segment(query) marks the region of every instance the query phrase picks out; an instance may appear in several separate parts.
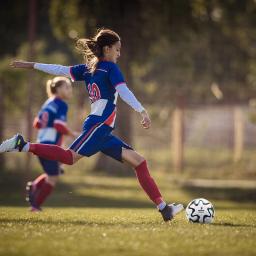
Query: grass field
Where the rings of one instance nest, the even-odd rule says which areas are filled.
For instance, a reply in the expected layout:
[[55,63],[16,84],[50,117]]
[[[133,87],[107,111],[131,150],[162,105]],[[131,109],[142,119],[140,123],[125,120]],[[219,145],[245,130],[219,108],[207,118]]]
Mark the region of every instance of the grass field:
[[[25,203],[22,199],[23,194],[14,193],[15,189],[7,190],[8,186],[1,186],[0,201],[0,255],[6,256],[13,255],[25,256],[44,255],[68,255],[185,255],[256,255],[255,241],[256,237],[256,217],[255,190],[213,189],[182,187],[172,180],[166,179],[165,175],[155,175],[163,193],[173,201],[178,201],[186,204],[192,199],[198,197],[205,197],[214,203],[216,214],[215,223],[208,225],[192,224],[187,222],[183,211],[173,222],[163,223],[159,214],[147,199],[134,178],[113,178],[104,176],[80,175],[66,175],[62,178],[62,182],[52,197],[47,203],[42,213],[36,214],[29,213]],[[11,179],[7,182],[11,185]],[[7,180],[1,184],[6,184]],[[235,192],[236,196],[232,197]]]
[[70,208],[51,208],[40,214],[29,214],[25,208],[11,208],[5,207],[1,209],[1,216],[0,255],[105,255],[256,255],[255,245],[256,231],[256,212],[251,210],[217,210],[217,215],[215,223],[210,225],[191,224],[186,221],[183,213],[170,223],[162,223],[158,215],[150,209],[90,208],[86,209]]

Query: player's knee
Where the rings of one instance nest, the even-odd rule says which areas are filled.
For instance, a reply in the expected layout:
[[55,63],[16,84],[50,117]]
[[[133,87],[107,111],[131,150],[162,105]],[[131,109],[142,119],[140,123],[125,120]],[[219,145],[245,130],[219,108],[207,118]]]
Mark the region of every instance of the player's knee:
[[142,156],[140,154],[138,161],[138,165],[139,165],[143,162],[147,160]]
[[69,150],[72,154],[72,162],[68,163],[69,165],[73,165],[74,164],[83,157],[83,156],[79,154],[74,151],[69,149]]
[[53,186],[56,186],[57,180],[58,182],[59,176],[58,175],[54,175],[54,176],[47,175],[47,179],[46,177],[47,182]]
[[145,158],[141,155],[137,153],[135,158],[134,159],[133,167],[135,168],[141,164],[141,163],[145,161]]
[[141,164],[141,163],[145,161],[145,158],[137,152],[133,150],[129,149],[123,149],[122,154],[122,160],[123,160],[127,163],[132,167],[135,168]]

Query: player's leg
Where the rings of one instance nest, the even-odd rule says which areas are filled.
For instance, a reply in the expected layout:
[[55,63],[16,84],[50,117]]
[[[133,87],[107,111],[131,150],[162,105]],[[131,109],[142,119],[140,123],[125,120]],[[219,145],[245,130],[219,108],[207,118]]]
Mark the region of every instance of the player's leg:
[[152,201],[159,207],[162,208],[166,205],[162,198],[162,196],[154,180],[150,175],[146,160],[139,154],[135,151],[131,149],[122,148],[122,160],[129,164],[129,165],[135,169],[136,175],[141,186],[147,194]]
[[158,187],[154,180],[150,174],[147,164],[146,160],[140,154],[133,150],[132,149],[122,148],[122,160],[126,162],[135,169],[136,175],[142,188],[146,192],[149,197],[156,205],[162,215],[162,216],[165,222],[166,221],[170,220],[176,215],[184,209],[183,205],[181,204],[175,204],[175,203],[167,205],[166,203],[163,199]]
[[41,158],[39,158],[39,160],[45,172],[45,174],[43,174],[38,177],[32,182],[28,182],[27,185],[27,199],[32,207],[31,211],[36,211],[41,210],[41,206],[50,195],[53,191],[59,178],[59,175],[63,172],[61,168],[59,163],[55,161],[52,161]]
[[22,135],[18,134],[11,138],[3,142],[0,146],[0,153],[7,152],[16,151],[31,152],[36,155],[45,159],[50,160],[57,161],[66,164],[71,165],[73,164],[84,156],[91,156],[99,151],[106,135],[112,131],[112,128],[108,126],[103,123],[93,123],[89,120],[84,122],[83,131],[78,137],[71,145],[68,149],[64,149],[56,145],[41,144],[35,143],[29,143],[25,141]]
[[125,161],[132,167],[136,170],[136,174],[140,184],[151,200],[158,206],[163,205],[167,205],[163,201],[161,194],[152,177],[150,176],[145,159],[135,151],[132,148],[132,147],[123,142],[123,141],[114,135],[110,134],[106,140],[101,151],[105,154],[121,162]]
[[[18,134],[13,137],[3,142],[0,146],[0,153],[6,152],[19,151],[26,152],[30,152],[36,155],[45,159],[50,160],[57,161],[63,163],[63,164],[72,165],[81,158],[83,157],[72,150],[70,149],[64,149],[60,147],[60,146],[47,144],[31,143],[25,141],[22,135]],[[83,135],[82,133],[78,138]]]
[[161,194],[154,180],[151,176],[149,172],[145,158],[135,151],[132,148],[117,137],[110,134],[105,142],[101,151],[105,154],[121,162],[125,162],[135,169],[136,175],[141,186],[145,192],[149,197],[155,204],[160,211],[165,221],[172,219],[174,215],[183,210],[183,206],[181,204],[175,205],[176,204],[167,205],[163,199]]

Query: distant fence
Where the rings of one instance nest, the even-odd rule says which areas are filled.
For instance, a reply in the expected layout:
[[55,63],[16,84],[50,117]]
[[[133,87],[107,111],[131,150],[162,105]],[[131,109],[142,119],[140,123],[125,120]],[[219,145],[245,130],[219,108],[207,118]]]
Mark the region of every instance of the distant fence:
[[[230,156],[228,161],[232,162],[236,162],[243,158],[243,152],[246,150],[256,149],[256,125],[252,123],[250,119],[251,111],[249,107],[244,105],[236,105],[232,106],[204,106],[182,109],[176,109],[172,111],[168,110],[161,110],[157,116],[153,118],[152,128],[146,131],[140,127],[140,118],[135,113],[133,120],[133,147],[140,152],[145,153],[150,163],[155,169],[161,165],[166,169],[172,169],[179,171],[190,164],[186,159],[188,149],[195,148],[199,149],[199,152],[207,151],[215,150],[222,149],[228,151]],[[6,119],[6,123],[5,136],[7,137],[17,132],[24,132],[26,128],[26,119],[19,116],[18,118]],[[69,120],[71,125],[77,122],[78,115],[71,113]],[[200,156],[197,156],[199,160],[200,162]],[[208,164],[214,163],[214,160]]]
[[144,132],[137,128],[137,124],[135,131],[138,134],[134,137],[140,139],[139,147],[145,143],[146,150],[153,152],[157,152],[160,148],[169,150],[171,159],[172,166],[177,170],[183,169],[184,165],[184,151],[188,148],[199,148],[203,150],[216,150],[221,149],[230,151],[233,162],[237,162],[242,158],[244,149],[256,149],[256,124],[252,123],[251,118],[252,111],[247,105],[218,106],[212,105],[214,106],[201,106],[182,109],[177,108],[169,114],[169,120],[153,123],[152,130],[148,132]]
[[182,169],[183,163],[183,151],[184,147],[189,146],[205,148],[230,148],[233,152],[233,159],[235,162],[240,160],[242,156],[244,148],[252,147],[256,147],[256,126],[250,120],[251,111],[248,106],[238,105],[233,106],[209,106],[196,108],[187,110],[183,109],[175,109],[173,113],[172,124],[173,122],[172,145],[172,149],[175,153],[173,155],[174,159],[173,160],[175,169],[179,170]]

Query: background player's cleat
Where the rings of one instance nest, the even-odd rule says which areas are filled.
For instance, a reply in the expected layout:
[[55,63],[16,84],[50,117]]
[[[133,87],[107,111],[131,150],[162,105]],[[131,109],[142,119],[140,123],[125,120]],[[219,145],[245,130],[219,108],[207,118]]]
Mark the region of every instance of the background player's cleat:
[[28,183],[27,181],[26,190],[26,201],[30,203],[31,207],[33,203],[33,185],[31,181],[29,181]]
[[0,146],[0,153],[9,152],[17,151],[21,151],[26,144],[26,143],[22,135],[18,134],[16,134],[16,135],[9,139],[2,142],[2,144]]
[[26,195],[26,200],[31,206],[31,211],[42,211],[42,209],[38,206],[35,204],[34,195],[34,191],[33,184],[30,180],[28,183],[27,181],[26,191],[27,197]]
[[39,207],[31,207],[30,210],[32,212],[40,212],[43,210]]
[[178,204],[174,203],[172,204],[166,205],[164,209],[161,211],[160,212],[162,216],[164,221],[168,221],[173,219],[172,218],[184,209],[184,206],[182,204]]
[[34,191],[33,182],[29,181],[28,183],[27,181],[26,190],[27,195],[26,197],[26,201],[29,202],[30,206],[31,206],[30,211],[33,212],[38,212],[42,211],[41,207],[39,207],[39,206],[35,204],[34,195]]

